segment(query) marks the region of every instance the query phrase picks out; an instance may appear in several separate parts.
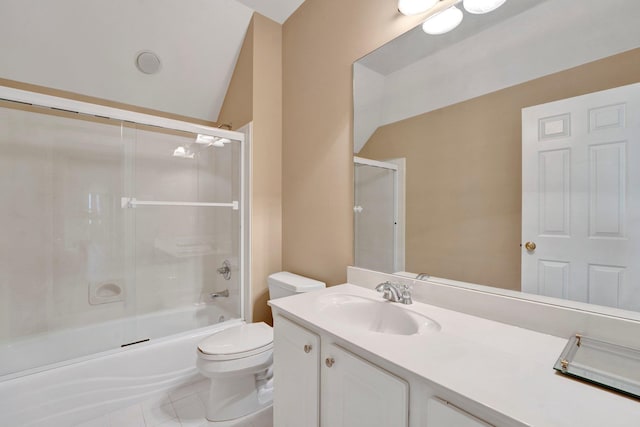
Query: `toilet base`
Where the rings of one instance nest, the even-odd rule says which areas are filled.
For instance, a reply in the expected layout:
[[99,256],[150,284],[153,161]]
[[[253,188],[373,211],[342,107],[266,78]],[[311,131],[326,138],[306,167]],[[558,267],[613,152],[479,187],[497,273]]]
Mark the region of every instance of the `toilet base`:
[[209,421],[208,427],[236,427],[239,425],[243,425],[245,424],[250,425],[250,423],[259,420],[263,420],[262,424],[258,425],[273,425],[271,424],[265,424],[264,420],[273,420],[273,407],[272,403],[267,406],[261,409],[254,413],[249,414],[245,416],[237,418],[233,420],[223,421]]
[[206,410],[206,418],[212,422],[221,422],[236,421],[240,418],[252,415],[263,409],[272,405],[272,397],[265,399],[263,395],[259,397],[254,375],[243,375],[245,376],[226,378],[212,378],[211,381],[208,400]]

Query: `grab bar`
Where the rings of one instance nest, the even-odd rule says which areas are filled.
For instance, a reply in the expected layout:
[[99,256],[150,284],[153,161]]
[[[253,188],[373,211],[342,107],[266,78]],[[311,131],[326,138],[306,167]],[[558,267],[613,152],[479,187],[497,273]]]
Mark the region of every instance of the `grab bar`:
[[134,208],[138,206],[175,206],[198,207],[231,207],[234,211],[239,209],[239,201],[233,201],[230,203],[211,203],[189,202],[154,201],[140,201],[135,198],[121,197],[121,208]]

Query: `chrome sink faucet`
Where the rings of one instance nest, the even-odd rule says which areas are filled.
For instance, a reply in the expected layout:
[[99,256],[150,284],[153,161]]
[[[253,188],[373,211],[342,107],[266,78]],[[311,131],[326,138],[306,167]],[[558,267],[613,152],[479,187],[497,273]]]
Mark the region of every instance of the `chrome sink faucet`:
[[389,301],[394,302],[399,302],[403,304],[412,304],[412,299],[410,289],[410,285],[406,284],[396,284],[386,281],[376,286],[376,291],[383,293],[383,298]]

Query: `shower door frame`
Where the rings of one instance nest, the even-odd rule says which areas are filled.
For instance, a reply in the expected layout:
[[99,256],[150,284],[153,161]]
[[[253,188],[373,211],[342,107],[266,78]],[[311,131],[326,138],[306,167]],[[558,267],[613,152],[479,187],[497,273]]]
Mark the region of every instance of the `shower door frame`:
[[240,292],[240,319],[250,321],[247,317],[249,313],[250,293],[247,284],[248,261],[250,238],[248,224],[250,223],[248,205],[249,195],[247,187],[249,182],[250,164],[250,154],[248,150],[251,127],[246,128],[245,132],[234,131],[218,128],[121,109],[34,92],[4,86],[0,86],[0,100],[29,104],[40,107],[55,109],[92,116],[104,119],[105,118],[168,129],[229,139],[240,143],[240,187],[239,204],[240,226],[239,244],[240,250],[239,258]]
[[[405,226],[406,180],[406,158],[399,158],[380,161],[355,156],[353,157],[354,167],[354,185],[355,183],[355,165],[375,167],[386,169],[393,172],[394,186],[394,220],[395,224],[394,229],[394,271],[389,273],[404,271],[405,267]],[[355,260],[355,241],[356,237],[355,232],[355,203],[354,206],[354,262]],[[355,184],[353,201],[355,201]]]

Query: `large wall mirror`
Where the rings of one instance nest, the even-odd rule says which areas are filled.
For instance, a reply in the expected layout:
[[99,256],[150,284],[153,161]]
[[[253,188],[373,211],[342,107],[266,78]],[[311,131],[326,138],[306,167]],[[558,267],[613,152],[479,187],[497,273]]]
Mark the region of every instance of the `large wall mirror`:
[[426,35],[419,26],[354,63],[355,258],[357,266],[393,273],[423,274],[446,281],[476,284],[640,312],[640,82],[640,1],[508,0],[499,9],[484,15],[467,14],[458,28],[440,36]]

